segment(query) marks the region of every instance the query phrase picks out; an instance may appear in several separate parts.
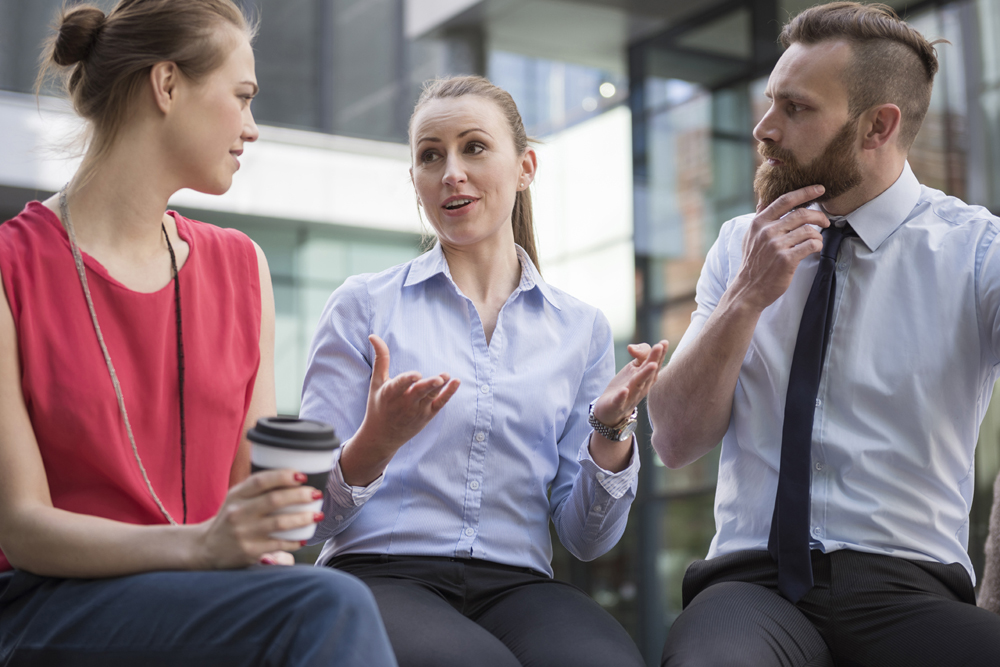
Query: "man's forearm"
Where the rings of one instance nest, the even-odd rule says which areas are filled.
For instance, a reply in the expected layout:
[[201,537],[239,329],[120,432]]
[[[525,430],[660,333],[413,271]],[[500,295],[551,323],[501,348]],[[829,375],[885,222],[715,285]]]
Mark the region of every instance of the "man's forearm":
[[823,249],[823,240],[819,229],[830,224],[824,212],[800,207],[823,193],[823,186],[809,186],[783,195],[756,215],[742,238],[743,258],[738,272],[695,340],[670,362],[649,394],[649,412],[654,430],[653,445],[667,467],[678,468],[695,461],[716,446],[725,433],[731,416],[733,396],[741,367],[761,313],[787,290],[802,259]]
[[994,612],[1000,614],[1000,474],[994,485],[994,496],[990,519],[989,534],[986,545],[986,560],[983,580],[979,597],[979,606]]
[[741,367],[761,312],[742,301],[739,289],[730,289],[726,293],[696,339],[671,360],[650,392],[648,400],[649,415],[653,428],[652,444],[664,463],[671,468],[683,467],[704,455],[719,443],[728,427],[731,415],[733,396]]

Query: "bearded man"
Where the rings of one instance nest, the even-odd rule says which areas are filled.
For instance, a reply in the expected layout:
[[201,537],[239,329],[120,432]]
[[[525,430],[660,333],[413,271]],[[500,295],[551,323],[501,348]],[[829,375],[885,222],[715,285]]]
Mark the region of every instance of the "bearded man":
[[1000,665],[1000,617],[975,606],[974,574],[967,551],[975,447],[980,423],[1000,369],[1000,221],[988,212],[918,184],[906,156],[928,108],[937,61],[933,45],[884,6],[839,2],[809,9],[789,21],[780,36],[785,49],[767,84],[771,107],[753,132],[765,161],[757,174],[758,213],[727,221],[705,262],[691,325],[649,397],[654,446],[666,465],[677,469],[722,444],[715,512],[717,531],[706,560],[692,564],[683,584],[685,609],[670,630],[663,656],[664,665],[861,665],[882,667],[928,665]]

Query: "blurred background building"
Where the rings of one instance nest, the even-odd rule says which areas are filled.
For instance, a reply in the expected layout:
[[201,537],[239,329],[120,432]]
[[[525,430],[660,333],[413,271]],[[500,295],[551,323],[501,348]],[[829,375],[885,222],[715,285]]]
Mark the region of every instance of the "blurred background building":
[[[761,91],[780,52],[776,37],[788,16],[814,3],[807,0],[245,0],[241,4],[262,21],[256,48],[260,95],[253,104],[262,138],[247,151],[231,192],[219,198],[182,191],[171,204],[190,217],[241,229],[261,244],[269,259],[276,295],[278,404],[282,413],[297,413],[308,344],[327,296],[350,274],[380,270],[417,256],[425,233],[408,179],[407,121],[423,81],[440,75],[482,73],[513,94],[530,134],[537,138],[540,167],[534,190],[542,272],[548,281],[603,309],[613,325],[620,365],[631,340],[681,339],[693,309],[695,284],[705,255],[725,219],[753,210],[752,177],[758,161],[750,131],[767,107]],[[648,430],[642,436],[643,471],[627,534],[610,554],[586,565],[557,550],[556,575],[582,587],[626,625],[651,665],[657,664],[667,629],[680,610],[680,583],[687,564],[704,555],[715,528],[712,509],[719,451],[680,471],[662,467],[648,445]],[[1000,8],[995,0],[889,1],[928,38],[946,38],[930,112],[911,152],[910,162],[922,182],[1000,213]],[[56,192],[72,173],[77,161],[63,151],[79,127],[63,101],[31,95],[42,40],[62,0],[0,0],[0,221],[16,215],[26,201]],[[1000,409],[991,407],[983,423],[969,553],[980,571],[994,478],[1000,465]]]

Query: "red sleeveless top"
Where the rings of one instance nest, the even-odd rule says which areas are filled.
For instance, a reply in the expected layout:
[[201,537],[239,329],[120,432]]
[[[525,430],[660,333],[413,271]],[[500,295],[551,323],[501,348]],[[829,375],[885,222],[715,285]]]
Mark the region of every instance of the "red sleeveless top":
[[[134,524],[167,523],[148,491],[133,454],[110,377],[90,316],[67,236],[58,218],[40,202],[32,202],[16,217],[0,226],[0,274],[18,335],[22,391],[46,471],[54,507]],[[185,373],[186,481],[189,524],[213,517],[224,499],[258,371],[261,303],[257,257],[252,242],[241,232],[192,221],[172,211],[179,236],[190,245],[190,255],[180,271]],[[98,262],[84,253],[83,258],[98,320],[121,386],[136,445],[154,490],[177,522],[182,516],[176,321],[173,282],[154,293],[136,293],[114,280]],[[12,568],[0,551],[0,572]]]

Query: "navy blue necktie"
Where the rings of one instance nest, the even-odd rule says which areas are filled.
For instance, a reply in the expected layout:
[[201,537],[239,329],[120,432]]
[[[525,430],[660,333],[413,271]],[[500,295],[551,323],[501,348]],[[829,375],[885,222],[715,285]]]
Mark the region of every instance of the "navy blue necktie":
[[768,550],[778,565],[778,587],[781,593],[792,602],[798,602],[813,586],[809,531],[810,523],[811,445],[816,399],[831,326],[836,283],[836,260],[843,238],[856,235],[847,223],[839,228],[832,225],[822,231],[823,243],[818,269],[804,308],[797,336],[790,372],[783,423],[779,478],[768,546]]

